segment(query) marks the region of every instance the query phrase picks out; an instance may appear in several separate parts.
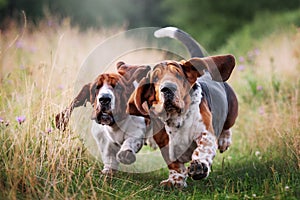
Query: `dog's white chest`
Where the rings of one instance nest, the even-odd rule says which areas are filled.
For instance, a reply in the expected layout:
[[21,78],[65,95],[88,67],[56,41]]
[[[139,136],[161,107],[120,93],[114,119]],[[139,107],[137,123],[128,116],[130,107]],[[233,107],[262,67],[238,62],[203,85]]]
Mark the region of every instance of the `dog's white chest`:
[[119,129],[115,130],[113,130],[110,126],[97,124],[97,123],[93,121],[92,126],[92,127],[91,131],[95,139],[100,141],[101,140],[107,140],[119,144],[117,145],[121,145],[124,139],[124,135],[123,131]]
[[165,124],[166,132],[168,133],[170,141],[169,142],[169,153],[171,161],[174,161],[182,156],[188,149],[192,144],[195,138],[199,137],[206,129],[206,128],[202,120],[202,115],[201,117],[199,105],[201,101],[201,89],[199,88],[192,96],[192,102],[189,109],[183,116],[179,116],[176,118],[169,119]]
[[122,144],[126,138],[130,137],[137,138],[145,138],[146,126],[144,119],[145,118],[133,116],[128,116],[124,121],[117,123],[113,127],[106,125],[100,125],[93,121],[92,127],[91,131],[95,138],[99,139],[100,140],[104,139],[117,144],[122,146]]

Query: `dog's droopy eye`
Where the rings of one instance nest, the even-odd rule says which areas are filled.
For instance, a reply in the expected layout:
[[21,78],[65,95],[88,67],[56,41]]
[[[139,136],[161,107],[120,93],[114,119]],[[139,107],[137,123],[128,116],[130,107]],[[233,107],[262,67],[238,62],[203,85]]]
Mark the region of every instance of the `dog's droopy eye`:
[[150,82],[155,83],[159,81],[159,79],[160,75],[161,77],[162,72],[160,68],[157,68],[153,71],[152,76],[152,81]]
[[154,83],[158,82],[159,79],[158,76],[154,76],[152,80],[153,84]]
[[175,75],[178,80],[182,80],[183,78],[183,77],[180,73],[176,72]]

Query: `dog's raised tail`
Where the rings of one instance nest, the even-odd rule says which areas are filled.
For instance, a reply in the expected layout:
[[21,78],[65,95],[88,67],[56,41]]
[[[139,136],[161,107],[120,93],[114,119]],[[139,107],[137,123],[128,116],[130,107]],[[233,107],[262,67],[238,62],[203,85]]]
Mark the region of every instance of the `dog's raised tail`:
[[193,57],[204,57],[204,55],[203,51],[197,41],[192,38],[189,34],[175,27],[164,27],[166,28],[162,28],[154,32],[154,36],[158,38],[167,37],[173,38],[178,40],[184,44],[188,50],[192,58]]

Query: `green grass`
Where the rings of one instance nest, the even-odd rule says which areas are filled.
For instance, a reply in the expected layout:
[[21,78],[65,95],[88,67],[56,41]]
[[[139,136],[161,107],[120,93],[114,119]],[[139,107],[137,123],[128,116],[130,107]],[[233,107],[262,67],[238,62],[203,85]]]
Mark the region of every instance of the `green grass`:
[[[72,129],[62,132],[55,129],[53,123],[54,115],[66,106],[73,97],[72,88],[82,60],[97,43],[112,35],[112,31],[91,31],[83,33],[67,25],[54,28],[41,24],[38,29],[29,33],[20,34],[13,23],[8,31],[1,33],[1,57],[0,117],[4,119],[0,124],[0,199],[300,199],[300,126],[300,80],[298,76],[300,69],[300,31],[289,25],[287,29],[279,31],[273,30],[256,38],[254,34],[243,38],[241,34],[233,35],[230,41],[244,41],[241,50],[232,42],[218,52],[235,54],[238,62],[230,81],[238,96],[240,104],[239,117],[233,129],[233,145],[226,153],[216,155],[211,174],[207,179],[199,181],[187,180],[188,187],[181,190],[160,188],[159,183],[169,175],[166,167],[153,172],[136,174],[121,172],[112,178],[101,175],[102,164],[90,155],[78,133]],[[263,29],[264,24],[260,22],[253,22],[254,26],[248,25],[242,30]],[[20,125],[15,118],[23,115],[27,118]],[[294,13],[283,15],[283,21],[287,16],[298,15]],[[280,20],[280,15],[270,25]],[[73,47],[80,47],[75,52]],[[253,54],[256,49],[260,51]]]

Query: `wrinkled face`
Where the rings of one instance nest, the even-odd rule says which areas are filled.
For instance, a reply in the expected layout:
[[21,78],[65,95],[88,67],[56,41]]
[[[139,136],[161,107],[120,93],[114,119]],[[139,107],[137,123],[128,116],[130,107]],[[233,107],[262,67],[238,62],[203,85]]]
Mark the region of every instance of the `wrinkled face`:
[[191,83],[187,80],[186,75],[180,64],[176,62],[167,62],[161,63],[155,66],[152,72],[150,77],[150,81],[153,85],[154,89],[154,99],[151,110],[156,114],[161,115],[167,114],[167,116],[174,115],[181,113],[185,111],[190,103],[190,97],[189,92],[191,88]]
[[90,91],[90,101],[93,105],[94,109],[92,116],[92,119],[98,123],[104,125],[113,125],[116,121],[124,119],[127,117],[126,108],[127,102],[130,96],[133,92],[135,88],[135,84],[143,78],[151,68],[149,66],[139,65],[127,65],[121,61],[117,65],[118,74],[113,73],[101,74],[91,86]]
[[94,110],[93,117],[97,123],[105,125],[111,125],[115,123],[116,118],[120,117],[120,110],[122,105],[121,101],[122,102],[126,101],[124,94],[124,88],[120,80],[120,76],[116,74],[103,74],[98,77],[93,89],[94,93]]

